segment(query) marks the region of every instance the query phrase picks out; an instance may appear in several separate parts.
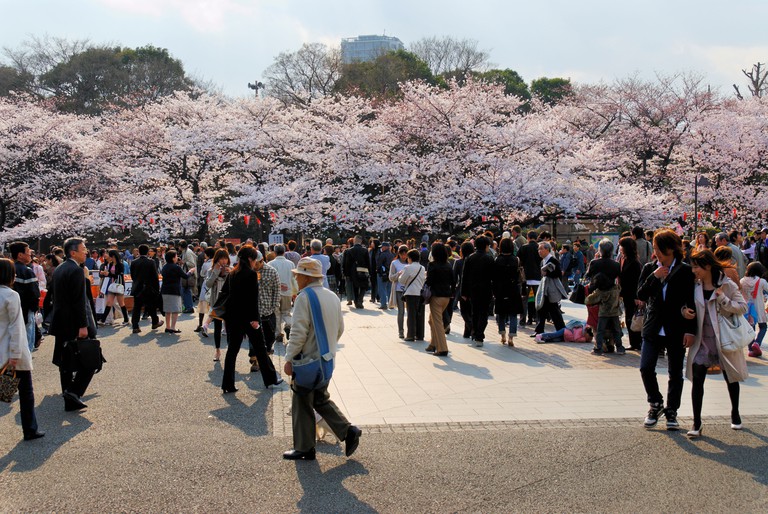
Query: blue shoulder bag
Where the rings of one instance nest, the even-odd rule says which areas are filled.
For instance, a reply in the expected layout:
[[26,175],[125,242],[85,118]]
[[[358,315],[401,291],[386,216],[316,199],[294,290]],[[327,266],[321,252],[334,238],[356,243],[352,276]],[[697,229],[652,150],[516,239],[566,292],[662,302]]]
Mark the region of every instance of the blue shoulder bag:
[[319,300],[315,291],[308,286],[302,292],[306,294],[308,298],[320,355],[320,358],[301,364],[293,364],[293,383],[299,387],[310,390],[317,390],[328,386],[331,379],[334,367],[333,355],[329,349],[328,338],[323,319]]

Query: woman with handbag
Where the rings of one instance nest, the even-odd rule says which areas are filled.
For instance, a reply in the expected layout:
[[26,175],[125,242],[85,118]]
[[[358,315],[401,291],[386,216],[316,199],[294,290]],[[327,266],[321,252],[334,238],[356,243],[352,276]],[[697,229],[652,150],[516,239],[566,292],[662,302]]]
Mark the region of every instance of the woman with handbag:
[[628,350],[640,351],[642,344],[642,323],[639,331],[632,329],[633,321],[636,312],[642,302],[638,301],[636,296],[638,287],[639,278],[642,270],[642,266],[638,256],[636,240],[631,237],[624,237],[619,242],[619,251],[621,256],[620,263],[620,271],[619,278],[620,292],[624,306],[625,320],[625,325],[628,332],[629,346]]
[[237,255],[237,264],[225,282],[220,295],[226,295],[226,313],[224,314],[227,331],[228,343],[221,386],[224,393],[232,393],[238,391],[235,385],[235,370],[236,358],[246,334],[256,355],[264,384],[266,388],[283,383],[283,379],[276,373],[273,362],[268,355],[263,335],[261,331],[258,301],[258,277],[255,267],[260,258],[256,249],[250,245],[243,245]]
[[20,295],[12,289],[15,278],[15,266],[13,261],[2,258],[0,262],[0,362],[2,374],[12,369],[18,382],[18,389],[20,401],[20,414],[24,440],[32,440],[45,436],[38,429],[34,406],[34,394],[32,382],[32,358],[28,347],[25,324],[22,314]]
[[182,310],[181,284],[181,280],[189,277],[177,263],[178,256],[176,250],[168,250],[165,255],[166,263],[161,272],[162,278],[162,284],[160,289],[166,321],[166,326],[165,333],[169,333],[176,334],[182,332],[176,328],[176,324],[179,314]]
[[432,261],[428,264],[425,283],[430,289],[429,303],[430,313],[429,323],[431,335],[429,346],[425,350],[429,352],[434,352],[434,356],[448,356],[448,351],[443,313],[451,303],[454,294],[453,271],[448,262],[449,253],[447,247],[441,242],[435,242],[432,246],[431,251]]
[[765,294],[768,294],[768,283],[764,278],[766,271],[765,267],[758,261],[750,263],[747,267],[745,277],[740,282],[742,294],[749,303],[749,311],[752,318],[750,323],[753,328],[757,325],[758,331],[755,340],[749,347],[749,351],[748,355],[751,357],[760,357],[762,354],[761,345],[768,327],[765,304]]
[[697,280],[694,293],[695,310],[689,306],[683,307],[683,317],[687,319],[696,319],[698,326],[697,335],[689,350],[686,367],[686,377],[692,382],[693,428],[686,434],[691,438],[700,437],[702,432],[701,412],[704,392],[703,388],[709,366],[719,363],[727,384],[731,405],[731,429],[742,430],[742,422],[739,411],[740,382],[748,377],[746,361],[743,348],[729,351],[723,350],[722,339],[727,326],[720,318],[734,315],[740,317],[747,311],[747,304],[742,295],[738,285],[726,277],[723,265],[709,249],[692,254],[691,260],[692,270]]
[[402,271],[398,273],[397,281],[406,287],[403,293],[405,301],[407,313],[407,331],[405,341],[412,342],[416,340],[424,341],[424,320],[425,306],[421,293],[426,277],[426,271],[419,261],[420,257],[420,250],[412,249],[407,252],[408,265]]
[[102,267],[99,274],[102,278],[102,283],[101,292],[106,298],[106,305],[103,313],[100,319],[97,319],[98,324],[104,325],[108,316],[112,309],[116,300],[121,309],[124,319],[123,325],[130,324],[124,298],[125,287],[124,274],[124,266],[121,256],[117,250],[109,250],[107,260]]
[[[230,270],[229,266],[230,262],[228,251],[223,248],[218,248],[215,253],[212,260],[213,264],[206,274],[204,282],[204,286],[207,304],[212,307],[218,299],[226,278]],[[215,354],[214,361],[220,361],[221,338],[223,325],[223,320],[219,318],[213,318],[214,332]],[[202,332],[205,337],[208,337],[207,324],[206,322]]]

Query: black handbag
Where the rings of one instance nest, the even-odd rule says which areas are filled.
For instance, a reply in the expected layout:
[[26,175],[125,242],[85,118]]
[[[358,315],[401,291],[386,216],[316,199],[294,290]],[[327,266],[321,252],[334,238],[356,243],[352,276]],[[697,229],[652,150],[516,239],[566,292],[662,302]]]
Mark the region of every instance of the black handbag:
[[573,290],[569,298],[570,301],[574,303],[583,305],[585,302],[586,293],[585,286],[581,281],[575,285]]
[[[227,306],[229,294],[230,285],[226,283],[224,284],[227,285],[226,292],[223,286],[220,290],[215,303],[211,307],[210,313],[213,318],[223,320],[226,318],[227,312]],[[229,281],[231,275],[228,275],[226,280]]]
[[62,355],[62,362],[61,369],[69,372],[90,371],[97,373],[102,370],[103,365],[106,361],[103,356],[99,340],[95,339],[75,339],[64,343]]

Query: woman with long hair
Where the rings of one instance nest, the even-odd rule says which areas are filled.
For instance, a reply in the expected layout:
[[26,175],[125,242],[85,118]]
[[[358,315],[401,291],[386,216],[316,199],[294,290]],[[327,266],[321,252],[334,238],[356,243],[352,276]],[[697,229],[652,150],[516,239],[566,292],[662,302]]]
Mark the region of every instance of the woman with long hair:
[[99,273],[102,279],[101,293],[105,295],[106,299],[106,305],[103,313],[97,321],[101,325],[105,324],[108,316],[112,310],[115,300],[121,309],[124,319],[123,324],[129,324],[129,320],[127,310],[124,299],[124,293],[118,293],[112,285],[121,286],[123,291],[125,286],[124,273],[124,265],[120,253],[114,249],[110,249],[107,255],[107,260],[102,267]]
[[243,245],[239,251],[237,257],[237,264],[224,283],[221,294],[227,295],[225,320],[228,342],[221,387],[224,393],[232,393],[237,391],[234,374],[237,355],[240,349],[243,339],[247,335],[257,359],[265,387],[282,383],[283,379],[277,374],[267,351],[263,335],[261,331],[258,301],[258,276],[255,268],[260,255],[252,245]]
[[620,263],[621,269],[619,277],[620,291],[623,302],[625,314],[625,324],[628,332],[629,344],[629,350],[640,351],[642,346],[642,333],[631,330],[632,320],[635,314],[638,304],[643,304],[636,298],[639,279],[642,269],[637,250],[637,242],[631,237],[625,237],[619,240],[619,251],[621,256]]
[[694,297],[695,309],[689,306],[683,308],[683,315],[687,320],[696,319],[698,326],[696,337],[689,350],[686,368],[686,376],[692,383],[693,427],[687,434],[689,438],[699,438],[702,433],[701,413],[707,369],[714,364],[720,364],[726,382],[731,403],[731,429],[742,430],[742,422],[739,411],[740,382],[748,377],[746,362],[743,349],[732,351],[723,350],[720,343],[720,337],[718,313],[740,316],[747,312],[747,304],[740,291],[739,285],[728,278],[724,272],[724,266],[709,249],[692,254],[691,260],[692,269],[696,279]]
[[740,281],[737,268],[737,264],[731,248],[727,246],[719,246],[714,251],[714,256],[720,264],[722,268],[722,271],[729,279],[738,284]]
[[[517,334],[518,318],[523,309],[521,293],[520,274],[520,263],[518,258],[513,255],[514,249],[514,241],[510,238],[503,238],[498,245],[499,255],[494,259],[493,284],[495,301],[496,319],[499,333],[502,344],[508,344],[510,348],[514,347],[514,338]],[[509,334],[507,340],[507,325]]]
[[704,251],[702,250],[710,249],[710,238],[706,232],[702,231],[697,234],[694,247],[694,252]]
[[[204,284],[208,303],[211,306],[215,305],[224,284],[226,277],[231,270],[229,265],[230,263],[228,251],[223,248],[218,248],[215,253],[212,259],[212,265],[206,274]],[[218,318],[213,318],[215,351],[214,361],[220,361],[221,338],[223,325],[223,321]],[[207,322],[202,332],[205,337],[208,337]]]
[[28,345],[25,323],[23,318],[20,297],[18,293],[12,289],[15,278],[15,265],[13,261],[3,258],[0,262],[0,368],[7,366],[14,370],[19,381],[18,388],[20,403],[20,415],[24,440],[32,440],[45,436],[38,429],[34,406],[34,394],[32,382],[32,358]]

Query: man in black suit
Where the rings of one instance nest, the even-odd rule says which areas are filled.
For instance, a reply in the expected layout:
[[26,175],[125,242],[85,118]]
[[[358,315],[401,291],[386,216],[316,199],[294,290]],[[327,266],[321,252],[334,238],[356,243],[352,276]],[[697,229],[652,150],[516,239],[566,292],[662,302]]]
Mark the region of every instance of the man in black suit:
[[75,411],[87,407],[80,399],[84,394],[94,374],[93,370],[76,372],[62,369],[64,344],[68,341],[96,336],[96,326],[86,293],[87,282],[83,266],[88,253],[83,238],[68,238],[63,246],[67,260],[55,269],[49,291],[53,298],[53,309],[49,332],[55,336],[55,343],[52,362],[60,368],[60,377],[66,411]]
[[132,314],[132,320],[133,333],[137,333],[141,332],[139,325],[142,309],[142,307],[151,318],[152,322],[152,329],[156,329],[160,327],[165,323],[158,318],[156,311],[159,295],[159,284],[158,271],[154,262],[148,258],[149,248],[147,244],[143,244],[138,247],[139,253],[139,258],[132,261],[130,267],[130,274],[133,282],[132,293],[134,300],[134,304]]
[[[538,252],[538,245],[537,241],[538,235],[534,230],[527,233],[528,243],[520,247],[517,255],[524,270],[526,281],[526,291],[532,289],[534,297],[535,296],[541,280],[541,258]],[[536,316],[536,312],[534,308],[529,309],[527,297],[523,299],[523,311],[520,322],[520,326],[534,323]]]
[[359,234],[354,237],[354,246],[346,251],[343,266],[344,274],[352,279],[354,294],[354,301],[356,309],[363,309],[364,295],[369,279],[370,258],[368,252],[362,245],[362,238]]
[[[695,309],[694,300],[695,278],[690,266],[684,263],[682,241],[673,230],[661,230],[654,235],[653,248],[658,262],[645,264],[640,276],[637,298],[647,304],[645,321],[642,332],[643,339],[640,369],[650,408],[644,422],[646,429],[656,425],[661,414],[665,414],[667,419],[666,428],[670,430],[678,430],[677,412],[681,400],[683,385],[683,362],[686,348],[693,343],[697,330],[697,319],[687,320],[683,315],[683,308]],[[668,372],[667,408],[660,392],[655,370],[659,354],[664,348],[667,352]]]
[[468,256],[464,261],[461,283],[461,296],[463,301],[469,300],[471,305],[472,327],[472,336],[476,347],[483,347],[484,334],[488,321],[488,313],[493,291],[492,286],[492,281],[494,266],[494,260],[488,252],[490,241],[486,236],[480,236],[475,241],[475,252]]
[[568,297],[561,282],[562,272],[560,263],[553,253],[551,244],[548,242],[542,242],[538,244],[538,253],[541,258],[541,266],[540,270],[541,276],[547,277],[546,286],[540,286],[547,288],[543,291],[544,297],[544,301],[541,309],[537,311],[538,323],[535,329],[533,336],[543,333],[546,320],[549,317],[552,321],[556,331],[565,328],[565,324],[560,309],[560,301]]

